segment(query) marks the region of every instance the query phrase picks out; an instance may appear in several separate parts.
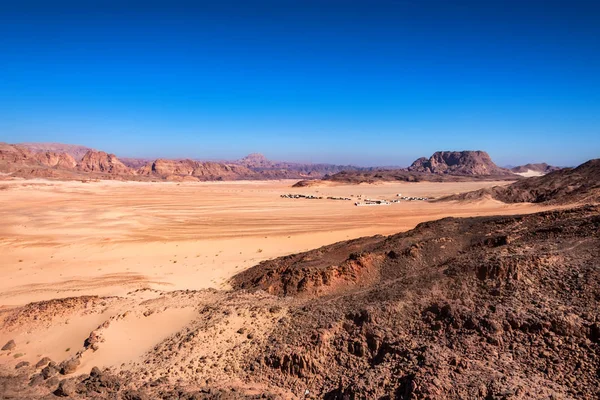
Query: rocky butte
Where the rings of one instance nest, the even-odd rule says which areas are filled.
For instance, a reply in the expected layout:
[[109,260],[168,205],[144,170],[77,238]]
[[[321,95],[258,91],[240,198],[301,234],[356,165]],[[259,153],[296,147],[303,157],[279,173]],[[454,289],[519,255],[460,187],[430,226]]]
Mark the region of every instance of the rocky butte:
[[488,153],[484,151],[437,151],[429,158],[422,157],[414,161],[410,167],[408,167],[408,171],[415,172],[440,174],[461,175],[494,175],[498,176],[507,175],[514,175],[511,171],[497,166],[492,160]]

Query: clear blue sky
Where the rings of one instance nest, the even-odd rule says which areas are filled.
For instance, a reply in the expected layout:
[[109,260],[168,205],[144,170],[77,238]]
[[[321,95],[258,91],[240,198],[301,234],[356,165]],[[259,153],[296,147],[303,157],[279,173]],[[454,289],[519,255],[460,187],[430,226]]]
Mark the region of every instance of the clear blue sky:
[[499,165],[546,161],[557,165],[572,165],[600,156],[600,1],[505,0],[451,1],[415,0],[329,1],[293,0],[261,1],[131,1],[0,1],[0,142],[46,141],[83,144],[125,156],[235,159],[251,152],[261,152],[271,159],[373,165],[406,165],[419,156],[428,156],[436,150],[480,149],[488,151]]

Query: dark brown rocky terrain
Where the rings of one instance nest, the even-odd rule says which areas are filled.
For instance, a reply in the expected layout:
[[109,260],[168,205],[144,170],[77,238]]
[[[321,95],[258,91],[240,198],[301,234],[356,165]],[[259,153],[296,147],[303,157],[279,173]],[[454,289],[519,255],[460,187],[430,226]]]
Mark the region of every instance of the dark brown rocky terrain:
[[[565,399],[569,398],[596,399],[600,394],[600,206],[589,206],[516,216],[466,218],[450,218],[424,223],[405,233],[352,240],[262,263],[232,278],[233,291],[170,292],[140,303],[141,310],[129,305],[130,312],[147,313],[195,303],[198,317],[188,326],[149,351],[140,362],[123,371],[97,370],[79,375],[77,362],[40,361],[39,365],[22,365],[12,371],[3,371],[0,388],[3,398],[72,398],[163,399],[256,398],[264,393],[267,398],[384,399]],[[54,305],[42,303],[4,312],[2,330],[36,315],[44,323],[45,313],[68,309],[68,303],[81,308],[78,301],[65,299]],[[85,309],[88,313],[108,301],[114,304],[123,299],[87,299]],[[101,347],[102,326],[80,350],[89,352],[94,342]]]
[[564,204],[588,202],[600,202],[600,159],[593,159],[575,168],[566,168],[555,171],[542,176],[523,179],[510,185],[490,188],[448,197],[440,200],[467,200],[481,198],[487,196],[506,203],[514,203],[525,202],[555,204]]

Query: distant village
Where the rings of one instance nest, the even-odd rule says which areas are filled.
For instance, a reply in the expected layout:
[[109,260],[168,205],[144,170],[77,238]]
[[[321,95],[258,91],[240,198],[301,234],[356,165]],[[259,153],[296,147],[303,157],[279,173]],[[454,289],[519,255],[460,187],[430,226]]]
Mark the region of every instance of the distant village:
[[[362,198],[362,194],[357,196],[357,201],[353,204],[356,206],[382,206],[389,205],[395,203],[399,203],[402,201],[426,201],[429,199],[427,197],[423,197],[403,196],[400,194],[396,194],[397,199],[390,200]],[[328,196],[326,197],[313,195],[295,194],[283,194],[279,196],[282,198],[299,199],[306,199],[323,200],[321,199],[333,200],[352,201],[352,198],[348,197],[344,197]]]

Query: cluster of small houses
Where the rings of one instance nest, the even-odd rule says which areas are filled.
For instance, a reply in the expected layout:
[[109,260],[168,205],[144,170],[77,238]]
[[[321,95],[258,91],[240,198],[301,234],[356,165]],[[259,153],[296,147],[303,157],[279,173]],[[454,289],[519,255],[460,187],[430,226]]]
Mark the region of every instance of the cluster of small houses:
[[[323,199],[323,197],[321,196],[308,195],[298,194],[283,194],[279,197],[286,198],[290,198],[297,199],[301,198],[306,199]],[[341,197],[329,196],[325,199],[332,200],[342,200],[349,201],[352,199],[347,197]]]
[[[389,205],[393,203],[400,203],[401,200],[408,201],[426,201],[429,199],[426,197],[418,197],[402,196],[401,194],[397,194],[398,199],[393,200],[389,201],[388,200],[368,199],[361,199],[362,195],[357,196],[360,200],[354,203],[355,206],[370,206],[385,205]],[[300,199],[322,199],[325,197],[312,195],[294,194],[283,194],[279,197],[285,198]],[[325,199],[332,200],[342,200],[349,201],[353,199],[347,197],[341,197],[329,196]]]
[[429,199],[426,197],[413,197],[401,196],[401,194],[397,194],[397,197],[399,197],[403,200],[408,201],[426,201]]

